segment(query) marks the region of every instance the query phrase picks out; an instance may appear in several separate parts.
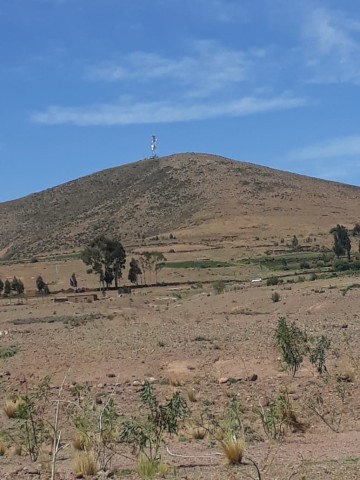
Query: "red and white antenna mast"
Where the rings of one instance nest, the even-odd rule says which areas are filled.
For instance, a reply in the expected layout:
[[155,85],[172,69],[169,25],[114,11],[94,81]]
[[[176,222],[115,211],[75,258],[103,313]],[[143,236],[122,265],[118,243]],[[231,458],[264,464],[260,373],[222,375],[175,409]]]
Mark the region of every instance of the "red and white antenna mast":
[[154,135],[152,135],[151,146],[151,151],[152,153],[151,158],[157,158],[157,137]]

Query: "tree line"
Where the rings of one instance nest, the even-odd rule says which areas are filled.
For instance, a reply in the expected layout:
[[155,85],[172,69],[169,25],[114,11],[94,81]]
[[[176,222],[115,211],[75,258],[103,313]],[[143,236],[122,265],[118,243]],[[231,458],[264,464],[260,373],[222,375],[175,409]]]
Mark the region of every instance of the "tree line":
[[353,228],[349,230],[344,226],[339,224],[331,229],[329,233],[333,235],[333,251],[338,259],[345,254],[350,262],[351,256],[351,250],[352,248],[351,237],[359,237],[358,248],[359,253],[360,251],[360,224],[357,223]]
[[[118,240],[108,238],[104,235],[97,237],[82,251],[81,256],[82,261],[90,268],[86,272],[90,274],[94,273],[99,276],[99,281],[102,288],[108,288],[114,283],[117,289],[119,285],[119,281],[122,277],[126,262],[126,253],[124,248]],[[155,283],[158,283],[158,273],[163,267],[166,260],[165,256],[159,252],[143,252],[138,259],[132,258],[129,264],[128,280],[133,284],[138,285],[140,283],[146,285],[149,281],[151,284],[155,275]]]

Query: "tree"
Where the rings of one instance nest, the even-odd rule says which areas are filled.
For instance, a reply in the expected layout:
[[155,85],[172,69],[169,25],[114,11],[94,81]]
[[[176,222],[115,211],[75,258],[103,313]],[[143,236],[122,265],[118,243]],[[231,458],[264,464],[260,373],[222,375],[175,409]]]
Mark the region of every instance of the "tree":
[[[357,223],[354,227],[352,231],[353,236],[355,236],[360,237],[360,224]],[[358,251],[360,252],[360,239],[359,237]]]
[[293,249],[297,249],[299,245],[299,243],[298,239],[296,235],[294,235],[292,241],[292,243],[291,244]]
[[164,263],[166,260],[166,258],[162,253],[158,252],[153,252],[152,254],[154,258],[155,273],[155,277],[156,285],[158,282],[157,277],[158,271],[159,271],[163,268],[165,264]]
[[49,292],[48,286],[47,285],[44,281],[41,275],[39,275],[36,280],[36,285],[39,292],[40,293],[44,294],[48,294]]
[[348,231],[343,225],[338,225],[330,230],[330,233],[333,234],[334,239],[334,243],[333,250],[335,254],[338,258],[346,252],[349,261],[350,261],[351,243]]
[[130,263],[128,276],[128,280],[132,283],[138,285],[138,275],[142,275],[142,271],[136,259],[132,258]]
[[114,239],[110,239],[103,235],[101,235],[93,240],[89,246],[85,248],[81,255],[81,259],[86,265],[91,266],[90,272],[93,272],[99,275],[100,282],[105,281],[108,287],[115,279],[115,286],[118,287],[118,281],[122,275],[122,269],[124,269],[126,260],[126,254],[124,249],[120,242]]
[[9,296],[11,292],[11,284],[9,280],[7,279],[6,278],[4,285],[4,296]]
[[14,275],[14,277],[11,283],[11,289],[17,293],[19,295],[21,295],[23,292],[24,294],[24,285],[22,281],[16,277]]
[[163,267],[166,260],[165,256],[160,252],[143,252],[142,256],[140,259],[141,268],[142,266],[144,273],[144,281],[145,279],[145,270],[148,270],[150,274],[150,283],[152,276],[152,272],[155,271],[155,281],[157,284],[157,274],[159,270]]
[[75,273],[73,273],[70,278],[70,285],[71,287],[76,289],[78,285],[78,284]]

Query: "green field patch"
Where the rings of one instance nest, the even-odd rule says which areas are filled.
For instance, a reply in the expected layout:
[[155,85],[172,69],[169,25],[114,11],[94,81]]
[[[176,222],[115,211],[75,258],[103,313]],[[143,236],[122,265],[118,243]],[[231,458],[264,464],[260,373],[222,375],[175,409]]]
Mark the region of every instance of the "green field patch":
[[264,256],[256,258],[248,258],[241,260],[241,263],[246,264],[256,264],[263,268],[273,271],[303,270],[309,270],[307,269],[328,267],[332,265],[329,260],[324,254],[315,252],[298,252],[294,253],[290,253],[277,256],[278,255],[268,256]]

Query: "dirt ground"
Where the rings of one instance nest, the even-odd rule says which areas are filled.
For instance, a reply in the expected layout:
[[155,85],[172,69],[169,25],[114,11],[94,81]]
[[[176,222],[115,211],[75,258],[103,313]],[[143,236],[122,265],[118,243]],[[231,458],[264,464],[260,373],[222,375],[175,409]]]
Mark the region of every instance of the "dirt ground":
[[[138,289],[124,296],[112,291],[94,301],[54,301],[67,294],[25,298],[21,304],[15,300],[0,299],[0,348],[16,347],[16,353],[9,358],[0,358],[0,401],[3,406],[6,401],[35,388],[46,375],[50,375],[51,392],[55,397],[66,374],[63,396],[67,399],[74,386],[88,384],[91,388],[91,398],[113,397],[117,411],[124,419],[139,414],[139,390],[143,381],[150,378],[158,398],[163,402],[178,389],[188,402],[193,421],[199,421],[205,411],[221,418],[233,395],[240,403],[245,428],[246,448],[243,464],[229,467],[218,442],[208,435],[201,439],[194,438],[191,420],[187,420],[176,437],[167,438],[161,458],[171,467],[166,478],[221,480],[259,478],[263,480],[310,479],[360,479],[360,398],[359,375],[360,358],[359,289],[351,289],[344,296],[341,289],[356,282],[355,278],[345,277],[271,286],[261,282],[251,284],[251,280],[264,274],[259,268],[234,266],[229,269],[185,269],[174,271],[162,270],[160,281],[177,282],[190,280],[200,282],[196,285],[158,286]],[[307,359],[294,377],[285,369],[274,343],[274,333],[279,317],[295,322],[311,336],[324,334],[332,341],[327,361],[327,373],[319,376]],[[41,273],[53,292],[68,288],[68,278],[75,271],[80,285],[95,289],[98,285],[94,276],[86,274],[86,267],[78,260],[64,261],[0,266],[0,278],[16,276],[23,278],[27,292],[35,291],[35,277]],[[12,479],[50,478],[51,448],[48,444],[34,463],[5,436],[6,451],[0,458],[0,477]],[[286,391],[303,429],[288,429],[280,440],[269,439],[262,425],[258,408],[266,409],[281,393]],[[72,443],[74,433],[61,409],[62,446],[57,463],[58,479],[72,479],[76,452]],[[179,249],[172,254],[171,260],[211,258],[226,260],[243,255],[242,246],[234,245],[215,251],[195,246]],[[121,445],[111,465],[116,478],[137,479],[136,460],[129,447]],[[16,435],[16,421],[0,412],[0,431]],[[309,405],[321,391],[324,422]],[[223,293],[217,294],[209,280],[230,279]],[[52,403],[47,416],[54,421],[56,403]],[[279,292],[280,302],[272,302],[273,291]],[[102,472],[98,477],[104,478],[111,473]],[[250,459],[259,467],[258,475]]]

